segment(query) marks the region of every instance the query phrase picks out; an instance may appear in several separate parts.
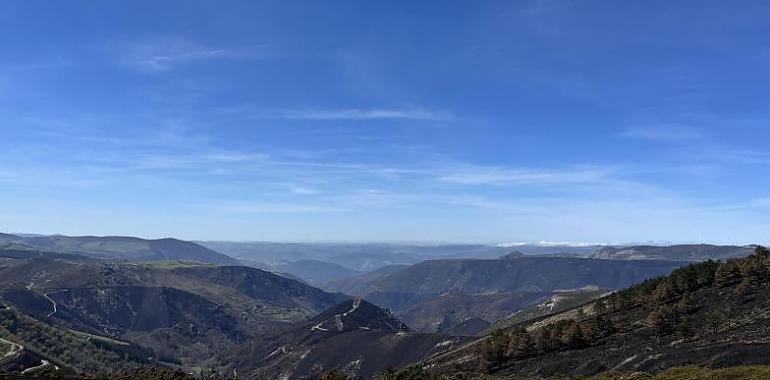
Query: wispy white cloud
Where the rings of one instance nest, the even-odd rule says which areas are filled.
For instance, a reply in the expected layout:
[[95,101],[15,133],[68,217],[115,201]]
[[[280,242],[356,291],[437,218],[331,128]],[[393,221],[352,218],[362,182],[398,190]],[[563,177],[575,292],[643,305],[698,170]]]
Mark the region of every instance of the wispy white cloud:
[[319,193],[319,191],[313,188],[305,186],[301,186],[294,184],[287,184],[286,186],[291,193],[299,195],[314,195]]
[[701,159],[724,164],[739,164],[762,165],[770,165],[770,153],[766,151],[762,151],[747,149],[727,149],[715,147],[695,153],[695,156]]
[[762,197],[758,198],[749,199],[744,201],[731,203],[710,207],[710,209],[715,210],[751,210],[764,209],[770,207],[770,197]]
[[703,139],[705,136],[697,129],[690,126],[672,123],[670,124],[663,124],[640,126],[635,126],[627,129],[621,133],[622,137],[626,138],[665,142],[686,142]]
[[401,119],[445,121],[453,119],[450,114],[443,112],[423,109],[409,108],[373,108],[369,109],[357,108],[335,109],[322,109],[301,108],[297,109],[274,109],[262,111],[264,117],[294,120],[366,120],[389,119]]
[[277,55],[265,46],[231,47],[217,47],[204,45],[182,38],[162,37],[149,40],[124,44],[116,44],[115,49],[118,55],[118,60],[120,64],[149,72],[160,72],[168,70],[179,64],[210,60],[242,60],[267,58]]
[[443,182],[467,185],[514,184],[544,184],[567,183],[592,183],[608,181],[612,170],[600,168],[578,168],[571,170],[525,169],[515,169],[487,166],[466,165],[449,170],[438,178]]
[[231,214],[283,214],[288,213],[292,214],[299,213],[318,213],[343,212],[347,209],[330,206],[324,206],[315,204],[297,203],[275,202],[258,201],[256,202],[247,202],[219,203],[210,206],[214,211]]

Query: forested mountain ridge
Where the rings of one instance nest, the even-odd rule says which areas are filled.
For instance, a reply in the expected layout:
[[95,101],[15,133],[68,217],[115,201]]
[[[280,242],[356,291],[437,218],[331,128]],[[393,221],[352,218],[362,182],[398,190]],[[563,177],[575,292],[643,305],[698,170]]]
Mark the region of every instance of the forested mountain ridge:
[[677,269],[668,276],[648,280],[577,308],[495,331],[473,343],[423,363],[421,367],[447,378],[471,374],[491,373],[500,376],[552,376],[559,375],[582,376],[614,371],[624,373],[641,371],[654,373],[670,368],[693,364],[711,367],[724,367],[770,363],[770,313],[770,251],[758,246],[750,257],[720,262],[708,261]]

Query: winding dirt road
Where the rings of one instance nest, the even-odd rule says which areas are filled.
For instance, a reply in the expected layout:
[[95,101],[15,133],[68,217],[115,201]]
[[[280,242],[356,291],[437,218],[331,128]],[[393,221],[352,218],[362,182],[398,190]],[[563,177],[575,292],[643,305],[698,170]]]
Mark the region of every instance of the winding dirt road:
[[41,364],[38,366],[33,367],[29,368],[26,369],[21,372],[21,375],[25,375],[48,367],[52,365],[49,361],[41,359]]
[[[0,338],[0,342],[5,344],[10,345],[9,351],[5,353],[2,359],[12,358],[21,353],[25,349],[22,345]],[[33,367],[27,368],[21,371],[21,375],[26,375],[33,372],[47,368],[53,366],[55,370],[59,370],[58,366],[54,365],[47,360],[41,358],[41,364]]]
[[60,291],[56,291],[48,292],[43,294],[43,297],[50,301],[52,305],[52,312],[47,315],[48,319],[49,318],[55,314],[58,310],[56,301],[52,299],[49,295],[49,294],[53,294],[66,292],[69,290],[58,290]]
[[8,352],[7,351],[3,357],[4,358],[6,358],[14,356],[24,350],[24,347],[20,345],[10,341],[0,338],[0,342],[11,346]]

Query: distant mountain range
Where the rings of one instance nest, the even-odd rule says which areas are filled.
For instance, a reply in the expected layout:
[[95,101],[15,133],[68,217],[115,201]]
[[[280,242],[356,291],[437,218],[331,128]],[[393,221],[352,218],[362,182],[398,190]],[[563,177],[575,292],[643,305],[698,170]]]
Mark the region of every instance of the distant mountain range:
[[743,257],[750,255],[754,250],[756,246],[726,246],[704,245],[674,245],[672,246],[640,246],[618,247],[602,247],[595,250],[587,257],[592,258],[618,260],[664,260],[694,262],[710,260],[720,260],[728,258]]
[[265,263],[272,266],[284,264],[291,261],[310,260],[318,260],[338,265],[358,271],[372,271],[385,266],[396,265],[411,265],[427,259],[438,258],[494,258],[507,253],[509,248],[478,244],[428,244],[422,245],[412,244],[366,243],[284,243],[262,242],[224,242],[202,241],[199,244],[239,259],[245,259]]
[[24,236],[5,234],[0,234],[0,247],[7,246],[13,246],[17,249],[25,249],[59,253],[77,254],[102,259],[111,259],[141,261],[185,260],[220,265],[240,265],[239,261],[231,257],[194,243],[170,238],[164,239],[150,240],[131,237],[110,236],[104,237],[89,236],[75,237],[57,235],[47,236]]

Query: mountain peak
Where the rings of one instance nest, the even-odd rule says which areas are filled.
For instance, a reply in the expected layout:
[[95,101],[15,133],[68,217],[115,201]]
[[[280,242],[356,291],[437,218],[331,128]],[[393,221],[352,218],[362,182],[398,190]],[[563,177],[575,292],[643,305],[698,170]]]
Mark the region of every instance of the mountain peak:
[[357,298],[342,303],[329,309],[310,320],[309,326],[312,331],[335,332],[340,333],[353,330],[370,330],[396,332],[405,332],[409,331],[409,327],[392,315],[389,310],[381,308],[359,298]]

